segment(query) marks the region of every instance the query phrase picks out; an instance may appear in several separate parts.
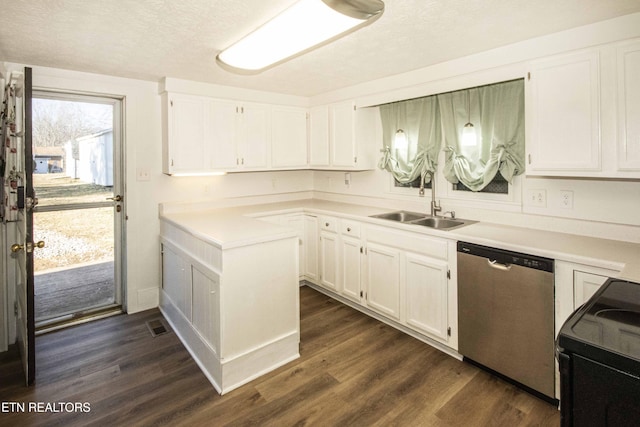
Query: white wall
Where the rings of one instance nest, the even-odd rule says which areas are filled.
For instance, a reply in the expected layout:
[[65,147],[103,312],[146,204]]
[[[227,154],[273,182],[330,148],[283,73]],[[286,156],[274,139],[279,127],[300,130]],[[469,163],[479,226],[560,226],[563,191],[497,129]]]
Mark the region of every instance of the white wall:
[[[162,174],[162,147],[160,99],[158,88],[158,83],[56,69],[33,66],[33,89],[43,89],[105,95],[115,95],[124,97],[125,131],[125,207],[128,218],[126,222],[126,297],[127,311],[131,313],[157,307],[161,275],[158,210],[158,203],[169,201],[217,200],[227,198],[239,198],[258,195],[276,195],[294,192],[309,192],[313,186],[312,171],[302,171],[230,174],[225,176],[203,177],[170,177]],[[136,176],[139,169],[145,169],[151,172],[149,181],[137,181]],[[10,68],[22,68],[22,65],[8,64]]]
[[[448,185],[441,174],[436,179],[437,197],[442,200],[443,210],[455,210],[459,217],[505,223],[640,243],[640,181],[634,180],[563,179],[520,177],[511,200],[485,202],[477,198],[465,200],[458,199],[447,189]],[[311,98],[311,105],[318,105],[354,98],[358,106],[369,106],[518,78],[527,77],[527,61],[537,58],[640,36],[640,15],[638,13],[522,42],[414,71],[369,82]],[[343,172],[314,172],[314,188],[318,197],[380,205],[391,208],[401,208],[427,211],[429,200],[413,195],[399,195],[391,192],[389,174],[382,171],[351,173],[351,186],[345,186]],[[533,206],[527,196],[532,189],[546,191],[547,201],[545,208]],[[573,209],[561,208],[561,191],[573,191]],[[441,155],[440,164],[444,161]]]

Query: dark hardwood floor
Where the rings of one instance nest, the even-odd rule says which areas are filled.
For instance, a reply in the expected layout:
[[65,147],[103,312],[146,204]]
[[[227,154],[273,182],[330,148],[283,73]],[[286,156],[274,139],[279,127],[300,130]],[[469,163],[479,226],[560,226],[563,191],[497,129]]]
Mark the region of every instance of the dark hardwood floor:
[[[193,426],[305,426],[559,426],[559,412],[555,407],[471,365],[458,361],[425,344],[307,287],[300,291],[301,319],[301,358],[224,396],[218,395],[173,332],[152,337],[145,322],[161,317],[158,310],[113,317],[39,336],[36,341],[38,369],[35,386],[28,388],[23,385],[21,368],[15,349],[0,356],[0,410],[16,402],[25,404],[25,411],[0,412],[0,425],[26,426],[149,425]],[[88,412],[50,412],[63,408],[63,402],[88,403]],[[40,408],[49,412],[29,412],[29,402],[42,402]]]

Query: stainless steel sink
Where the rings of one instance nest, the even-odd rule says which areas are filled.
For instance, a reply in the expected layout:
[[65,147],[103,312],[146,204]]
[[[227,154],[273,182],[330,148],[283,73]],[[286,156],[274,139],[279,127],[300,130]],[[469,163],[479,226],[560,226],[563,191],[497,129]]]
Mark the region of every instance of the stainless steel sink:
[[400,222],[407,224],[422,226],[443,230],[450,230],[477,222],[463,219],[453,219],[441,217],[437,217],[413,212],[403,211],[395,211],[387,213],[374,215],[370,217]]
[[373,215],[370,217],[402,222],[408,222],[420,219],[425,218],[425,214],[411,212],[405,211],[394,211],[396,212],[385,213],[383,214]]
[[425,226],[437,229],[449,229],[460,226],[465,225],[465,222],[457,220],[445,218],[435,217],[427,217],[422,219],[410,222],[413,224]]

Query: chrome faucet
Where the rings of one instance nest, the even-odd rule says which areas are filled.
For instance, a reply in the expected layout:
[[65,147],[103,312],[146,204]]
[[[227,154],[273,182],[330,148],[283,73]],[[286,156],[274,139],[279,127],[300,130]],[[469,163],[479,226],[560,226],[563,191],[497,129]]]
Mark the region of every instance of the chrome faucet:
[[439,203],[435,198],[435,187],[434,176],[433,172],[429,172],[429,173],[431,177],[431,196],[432,194],[430,206],[431,210],[431,211],[430,215],[434,217],[437,216],[437,212],[441,212],[442,208]]

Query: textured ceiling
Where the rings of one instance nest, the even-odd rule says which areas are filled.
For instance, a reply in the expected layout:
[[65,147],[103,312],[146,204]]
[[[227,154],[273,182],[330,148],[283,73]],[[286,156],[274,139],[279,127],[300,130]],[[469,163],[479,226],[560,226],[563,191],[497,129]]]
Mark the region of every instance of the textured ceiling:
[[415,69],[538,36],[640,11],[640,0],[385,0],[386,12],[379,20],[339,40],[256,75],[246,76],[233,74],[220,68],[214,59],[217,53],[296,0],[186,0],[174,1],[152,0],[0,0],[0,8],[3,18],[0,27],[0,61],[14,62],[156,81],[165,76],[284,93],[309,96]]

